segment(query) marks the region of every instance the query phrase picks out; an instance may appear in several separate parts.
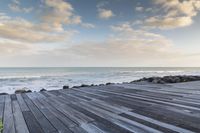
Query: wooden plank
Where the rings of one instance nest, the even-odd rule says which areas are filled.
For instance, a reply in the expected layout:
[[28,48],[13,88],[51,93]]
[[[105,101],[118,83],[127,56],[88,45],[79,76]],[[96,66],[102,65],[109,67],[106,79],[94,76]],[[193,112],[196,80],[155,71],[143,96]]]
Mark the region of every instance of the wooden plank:
[[111,94],[113,94],[125,97],[132,98],[144,101],[148,101],[149,102],[158,104],[165,105],[173,106],[173,107],[175,106],[187,109],[192,110],[200,111],[200,108],[186,105],[174,103],[172,102],[160,100],[156,100],[153,98],[148,97],[150,98],[145,97],[147,98],[138,95],[132,94],[122,93],[124,92],[118,93],[111,90],[108,91],[110,92],[102,90],[96,90],[99,92],[106,93],[110,95]]
[[28,96],[40,110],[51,123],[58,131],[60,133],[72,133],[60,120],[55,117],[57,116],[53,116],[55,115],[49,111],[47,107],[41,104],[38,99],[35,99],[33,98],[35,94],[35,98],[37,95],[36,93],[31,93],[26,95],[28,95]]
[[[92,96],[89,98],[93,99],[89,102],[92,103],[94,103],[96,107],[97,106],[107,106],[103,108],[109,109],[113,111],[113,113],[115,113],[119,114],[123,112],[131,111],[132,109],[122,106],[118,105],[119,104],[109,103],[102,100],[104,99],[99,99],[94,96],[89,95]],[[74,92],[78,95],[76,96],[83,96],[83,95],[87,96],[87,94],[83,93],[81,93],[76,91]]]
[[125,118],[118,115],[116,115],[105,110],[103,110],[99,108],[97,108],[93,106],[89,105],[85,103],[79,103],[78,105],[78,103],[76,104],[87,110],[94,113],[99,116],[112,122],[118,125],[119,126],[124,128],[132,132],[148,133],[152,132],[153,133],[160,133],[160,131],[154,129],[141,124],[130,120]]
[[10,94],[11,100],[12,101],[13,101],[17,100],[16,95],[17,94],[12,94],[11,96]]
[[4,103],[4,99],[6,99],[4,97],[6,96],[4,95],[0,95],[0,103]]
[[4,96],[0,96],[0,117],[1,121],[3,118],[3,114],[5,102],[5,100]]
[[20,109],[20,107],[17,101],[12,101],[14,118],[15,125],[16,131],[16,133],[29,133],[28,129],[26,124],[22,113]]
[[70,128],[73,132],[74,133],[87,133],[83,128],[79,127],[72,127],[74,128]]
[[22,111],[30,111],[30,110],[26,104],[21,94],[16,94],[17,99],[19,104]]
[[131,112],[128,110],[121,109],[121,108],[117,106],[117,107],[112,105],[99,100],[94,100],[90,102],[87,102],[92,105],[93,106],[94,106],[98,107],[107,111],[109,111],[113,113],[119,114],[124,113],[126,113],[132,116],[137,118],[145,121],[151,123],[155,125],[158,125],[156,126],[157,129],[157,127],[158,126],[165,128],[165,132],[166,130],[166,128],[171,129],[172,129],[177,132],[191,132],[187,130],[182,128],[176,127],[176,126],[161,122],[162,121],[158,121],[154,119],[144,116]]
[[58,131],[53,127],[53,126],[41,112],[28,97],[26,94],[24,94],[22,95],[25,101],[30,109],[30,110],[33,114],[38,122],[45,133],[49,133]]
[[129,131],[124,128],[117,125],[113,123],[109,120],[103,118],[99,116],[94,113],[93,113],[89,110],[87,110],[80,106],[76,106],[78,105],[74,103],[75,104],[70,104],[69,106],[73,107],[75,109],[80,111],[86,115],[94,119],[96,121],[92,123],[98,126],[96,127],[100,127],[99,128],[104,130],[105,131],[113,133],[133,133]]
[[107,133],[96,126],[92,123],[83,123],[85,124],[81,124],[81,128],[83,128],[86,132],[91,133]]
[[42,103],[45,107],[49,109],[49,111],[55,115],[58,119],[64,123],[64,125],[66,125],[68,127],[73,127],[78,126],[75,122],[70,119],[63,114],[61,110],[61,113],[58,108],[56,108],[47,102],[49,100],[45,99],[38,99],[40,103]]
[[23,111],[22,113],[26,122],[28,129],[30,133],[44,133],[44,132],[38,122],[34,116],[31,111]]
[[[136,92],[129,89],[130,90],[124,89],[125,90],[121,93],[125,94],[129,94],[133,96],[137,96],[145,98],[149,98],[155,100],[167,102],[171,102],[176,104],[187,105],[185,106],[199,107],[200,104],[196,103],[196,104],[192,102],[188,102],[186,101],[182,98],[181,97],[181,101],[176,101],[172,99],[176,99],[176,96],[172,96],[164,95],[156,93],[152,93],[147,91],[142,91]],[[120,93],[121,91],[121,90],[120,88],[117,92],[116,89],[114,92]]]
[[62,103],[58,101],[60,100],[57,100],[62,98],[51,98],[53,99],[49,99],[49,103],[56,107],[58,109],[63,113],[69,118],[71,119],[80,125],[83,123],[87,123],[93,121],[95,121],[91,118],[90,118],[87,116],[78,111],[77,111],[70,107],[65,104],[64,105],[65,101],[62,101]]
[[[60,96],[61,96],[67,100],[71,102],[79,102],[83,100],[86,101],[87,101],[89,100],[82,97],[77,97],[76,95],[72,94],[66,94],[65,92],[61,91],[62,92],[58,91],[60,92]],[[71,100],[72,99],[74,100]]]
[[[151,106],[145,107],[143,103],[140,103],[142,101],[135,101],[135,99],[131,101],[131,98],[124,97],[120,96],[121,97],[118,97],[106,100],[108,102],[114,102],[114,103],[122,105],[134,109],[134,112],[154,118],[162,121],[168,123],[175,125],[179,125],[183,128],[185,128],[194,131],[198,131],[199,124],[198,123],[199,119],[195,117],[189,117],[182,114],[179,114],[175,112],[173,112],[167,109],[167,107],[162,105],[156,106]],[[139,102],[140,104],[135,104]],[[164,108],[159,108],[162,107]],[[184,120],[184,124],[183,122]]]
[[12,110],[12,105],[11,100],[9,95],[6,95],[5,98],[5,106],[4,111],[3,126],[3,133],[15,133],[15,129]]

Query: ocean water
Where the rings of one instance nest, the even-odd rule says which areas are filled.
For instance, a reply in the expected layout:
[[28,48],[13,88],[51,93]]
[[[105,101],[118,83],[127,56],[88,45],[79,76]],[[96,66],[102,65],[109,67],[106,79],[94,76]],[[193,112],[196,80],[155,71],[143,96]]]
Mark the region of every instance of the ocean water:
[[76,85],[87,84],[100,84],[109,82],[116,83],[128,82],[145,77],[157,76],[176,75],[200,75],[200,68],[157,68],[152,68],[154,67],[148,68],[128,68],[123,67],[117,68],[95,68],[89,67],[81,68],[75,67],[77,68],[0,68],[0,93],[5,92],[9,93],[13,93],[17,89],[27,88],[33,91],[38,91],[43,88],[48,90],[61,89],[65,84],[71,87]]

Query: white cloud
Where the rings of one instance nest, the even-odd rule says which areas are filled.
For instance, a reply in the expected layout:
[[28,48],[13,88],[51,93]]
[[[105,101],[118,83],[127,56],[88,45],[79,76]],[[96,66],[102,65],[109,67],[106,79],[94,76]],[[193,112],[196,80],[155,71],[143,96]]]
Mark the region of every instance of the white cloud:
[[[76,15],[74,14],[74,10],[71,4],[62,0],[45,0],[43,1],[42,2],[43,6],[41,6],[40,16],[41,20],[37,22],[30,21],[19,17],[10,17],[3,13],[0,14],[0,35],[1,37],[20,41],[25,42],[39,43],[48,42],[48,43],[55,42],[59,42],[63,43],[77,33],[77,31],[68,29],[67,31],[64,27],[65,26],[72,24],[79,24],[84,26],[82,27],[92,28],[93,26],[92,24],[86,23],[82,23],[81,16]],[[20,6],[21,4],[19,0],[13,0],[11,4],[9,4],[9,7],[14,10],[20,12],[24,11],[28,11],[29,10],[21,7]]]
[[95,25],[90,23],[82,23],[82,26],[86,28],[95,28]]
[[[168,39],[161,35],[149,32],[142,30],[137,30],[133,29],[129,23],[125,23],[123,24],[110,27],[114,32],[114,34],[110,36],[107,40],[98,42],[84,42],[80,44],[74,45],[72,47],[66,48],[56,49],[51,52],[50,51],[51,55],[56,55],[60,57],[67,58],[70,60],[74,60],[76,61],[75,65],[88,66],[86,65],[93,66],[107,66],[129,66],[146,65],[150,63],[153,65],[157,65],[160,63],[167,64],[175,58],[175,54],[177,58],[182,56],[181,52],[177,50],[173,47],[173,43]],[[84,63],[82,62],[84,59]]]
[[140,6],[137,6],[135,9],[136,11],[141,12],[144,10],[144,7]]
[[34,46],[34,45],[27,43],[22,43],[17,41],[7,40],[9,39],[4,39],[0,38],[0,56],[9,56],[24,55],[28,55],[32,54],[36,52]]
[[98,13],[99,18],[104,19],[108,19],[115,16],[113,12],[111,11],[113,10],[104,9],[100,8],[99,10],[98,8],[98,11],[99,15]]
[[178,28],[183,27],[190,26],[193,22],[193,17],[195,17],[198,13],[200,10],[200,1],[194,0],[172,0],[154,0],[154,2],[158,7],[159,5],[160,9],[158,13],[157,11],[157,15],[146,19],[144,23],[148,26],[153,28],[168,29]]
[[60,42],[64,41],[68,39],[75,33],[77,32],[73,31],[59,31],[55,28],[50,26],[50,25],[44,23],[36,24],[21,18],[13,18],[3,15],[4,16],[0,16],[0,24],[1,22],[0,29],[0,36],[6,38],[20,41],[25,42],[23,41],[30,42],[38,42],[36,43],[43,42]]
[[12,3],[7,6],[13,11],[16,12],[21,12],[28,13],[32,11],[33,9],[33,7],[26,8],[22,7],[21,8],[21,4],[19,0],[12,0]]
[[171,29],[175,28],[188,26],[192,24],[193,22],[192,18],[191,17],[187,17],[187,16],[185,17],[168,17],[161,19],[160,19],[157,17],[153,17],[146,19],[145,23],[149,26],[153,28],[155,28],[159,27],[161,29]]
[[71,4],[63,0],[44,0],[45,8],[46,11],[45,12],[42,16],[43,20],[48,23],[52,23],[52,26],[57,27],[59,29],[63,29],[63,25],[74,24],[80,24],[82,23],[81,16],[74,14],[74,10]]

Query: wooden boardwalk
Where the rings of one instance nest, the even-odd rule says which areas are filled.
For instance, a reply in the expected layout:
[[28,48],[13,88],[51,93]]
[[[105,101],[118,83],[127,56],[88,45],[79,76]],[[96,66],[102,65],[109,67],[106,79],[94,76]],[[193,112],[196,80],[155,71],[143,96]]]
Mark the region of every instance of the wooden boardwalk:
[[124,84],[81,88],[65,90],[60,90],[11,95],[0,96],[0,117],[3,121],[4,128],[3,133],[159,133],[163,132],[170,133],[191,133],[193,132],[200,133],[200,82],[192,82],[190,83],[168,85],[144,84]]

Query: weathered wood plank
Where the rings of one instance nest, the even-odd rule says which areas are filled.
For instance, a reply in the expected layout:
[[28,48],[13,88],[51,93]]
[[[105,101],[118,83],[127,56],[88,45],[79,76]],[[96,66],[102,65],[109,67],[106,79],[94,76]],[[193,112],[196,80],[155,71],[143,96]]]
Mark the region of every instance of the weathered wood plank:
[[86,115],[96,120],[94,121],[96,122],[92,122],[96,125],[98,125],[97,128],[98,126],[101,130],[103,127],[104,131],[106,131],[114,133],[133,133],[129,131],[124,128],[117,125],[113,123],[109,120],[103,118],[99,116],[94,113],[93,113],[89,110],[84,109],[83,107],[79,106],[76,104],[70,104],[69,106],[73,107],[75,109],[80,111]]
[[0,118],[2,121],[4,109],[5,102],[5,100],[4,96],[0,96]]
[[83,128],[86,132],[91,133],[107,133],[96,126],[92,123],[85,123],[80,125],[82,129]]
[[[123,113],[127,113],[133,116],[138,118],[149,122],[155,125],[160,126],[164,128],[166,127],[170,129],[171,129],[171,133],[173,129],[174,130],[178,132],[190,132],[190,131],[174,126],[169,124],[163,123],[163,122],[152,119],[138,114],[132,112],[126,111],[117,107],[113,106],[109,104],[107,104],[99,100],[96,100],[99,102],[95,102],[94,100],[91,102],[89,103],[92,104],[94,106],[96,106],[105,110],[118,114]],[[167,129],[164,129],[164,131],[167,131]],[[140,121],[141,123],[141,120]]]
[[[200,132],[200,89],[198,89],[198,85],[192,88],[184,87],[182,91],[181,86],[161,85],[148,84],[144,85],[136,84],[124,84],[120,85],[115,85],[91,87],[77,88],[66,90],[58,90],[24,94],[11,95],[6,97],[4,103],[4,96],[0,96],[0,119],[3,112],[4,121],[8,122],[9,127],[13,128],[13,132],[18,132],[23,133],[23,132],[38,133],[84,133],[88,132],[91,133],[95,132],[104,133],[129,133],[133,132],[146,133],[152,132],[153,133],[168,132],[172,133],[177,132],[185,133]],[[13,120],[15,124],[11,125],[9,120]],[[8,133],[13,133],[11,132],[5,132]]]
[[44,133],[44,132],[39,124],[34,116],[31,111],[23,111],[22,113],[26,122],[28,129],[30,133]]
[[25,99],[23,99],[21,94],[17,94],[16,96],[19,104],[22,111],[30,111],[30,110],[26,104],[24,100]]
[[58,120],[56,116],[54,116],[54,114],[49,111],[47,107],[41,104],[38,99],[33,98],[33,97],[37,97],[37,94],[33,93],[27,94],[29,97],[40,110],[51,123],[58,131],[60,133],[72,133],[59,119]]
[[[158,104],[159,106],[145,106],[145,102],[147,101],[133,99],[132,97],[128,98],[125,96],[116,95],[119,93],[113,94],[114,93],[107,93],[105,92],[101,94],[103,94],[108,96],[112,96],[108,99],[103,99],[107,102],[110,103],[114,102],[115,104],[119,104],[123,106],[130,107],[133,109],[137,109],[135,110],[140,113],[141,112],[150,112],[143,115],[147,115],[151,116],[150,117],[154,116],[158,116],[155,114],[162,114],[162,116],[159,116],[159,118],[163,118],[162,120],[165,122],[177,125],[177,124],[182,126],[181,127],[190,129],[196,131],[200,130],[198,128],[197,130],[198,124],[196,124],[199,119],[198,119],[194,117],[187,117],[182,114],[178,114],[175,112],[174,112],[167,110],[166,105],[164,107],[162,104]],[[98,91],[95,91],[93,88],[93,93],[98,93]],[[166,119],[166,114],[168,114],[168,116],[169,120]],[[180,124],[184,122],[181,121],[186,121],[183,123],[189,123],[187,124]],[[154,118],[158,119],[159,121],[158,117],[153,117]],[[92,92],[90,88],[88,91]],[[174,121],[170,122],[170,119]],[[163,109],[161,108],[160,107],[160,106],[163,107]],[[151,109],[151,112],[148,111]],[[154,115],[150,115],[148,114],[152,114]],[[110,90],[108,91],[110,92]],[[121,94],[120,92],[119,94]],[[144,110],[146,111],[143,111]]]
[[96,90],[97,92],[101,92],[105,94],[106,93],[110,95],[112,94],[121,96],[131,98],[138,99],[143,101],[147,101],[147,102],[159,104],[164,105],[175,106],[191,110],[195,110],[200,111],[200,108],[192,106],[185,105],[171,102],[162,100],[155,99],[150,97],[146,97],[139,95],[132,94],[122,93],[124,92],[118,93],[114,91],[110,90],[108,91],[110,92],[103,90]]
[[14,118],[14,121],[16,129],[16,133],[29,133],[28,129],[26,124],[22,113],[20,109],[20,107],[17,101],[12,101]]
[[71,119],[80,125],[83,123],[87,123],[95,120],[91,119],[93,118],[90,118],[87,116],[83,114],[78,111],[77,111],[70,107],[63,103],[65,103],[64,99],[62,102],[59,102],[59,99],[62,100],[60,97],[55,98],[49,99],[49,103],[56,107],[58,109],[63,113],[69,118]]
[[41,112],[28,97],[26,94],[24,94],[22,95],[26,103],[30,109],[30,110],[33,114],[38,122],[45,133],[49,133],[58,131],[53,127],[53,126]]
[[17,100],[16,95],[17,94],[12,94],[11,96],[10,94],[11,100],[12,101],[13,101]]
[[13,116],[12,109],[12,104],[11,99],[9,95],[6,95],[5,98],[5,105],[4,110],[3,125],[3,133],[15,133],[15,129]]
[[103,110],[99,108],[97,108],[86,103],[79,103],[78,105],[78,103],[76,104],[87,110],[93,113],[94,113],[99,116],[112,122],[113,123],[114,123],[132,132],[148,133],[152,132],[153,133],[160,133],[160,131],[154,129],[141,124],[133,121],[129,121],[131,120],[125,118],[118,115],[116,115],[105,110]]
[[64,123],[64,125],[70,128],[70,127],[74,127],[78,126],[75,122],[70,119],[63,114],[61,110],[60,112],[58,108],[56,108],[47,102],[49,100],[45,99],[41,99],[43,98],[39,99],[39,102],[43,104],[46,108],[48,108],[50,112],[54,114],[58,119]]

